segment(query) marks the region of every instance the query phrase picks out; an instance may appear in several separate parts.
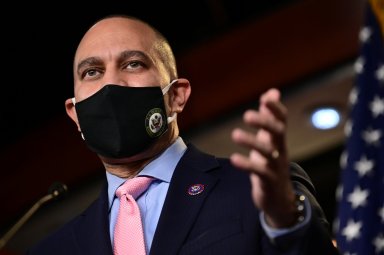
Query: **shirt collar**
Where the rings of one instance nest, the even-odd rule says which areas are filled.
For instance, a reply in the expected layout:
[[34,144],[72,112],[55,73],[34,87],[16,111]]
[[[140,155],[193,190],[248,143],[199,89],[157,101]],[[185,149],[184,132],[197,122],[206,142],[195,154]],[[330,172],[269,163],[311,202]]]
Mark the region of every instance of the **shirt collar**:
[[[138,176],[144,175],[153,177],[160,181],[169,183],[177,164],[187,148],[186,144],[184,142],[181,137],[178,137],[174,143],[170,146],[158,157],[145,166],[139,173]],[[121,178],[110,173],[106,171],[106,175],[108,184],[108,197],[110,207],[115,196],[116,189],[127,180],[125,178]]]

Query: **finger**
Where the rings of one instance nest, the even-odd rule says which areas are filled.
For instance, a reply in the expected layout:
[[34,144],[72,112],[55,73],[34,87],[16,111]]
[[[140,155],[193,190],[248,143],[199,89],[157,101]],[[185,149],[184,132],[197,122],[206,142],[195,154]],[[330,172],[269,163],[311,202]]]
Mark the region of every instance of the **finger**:
[[274,118],[278,119],[280,121],[285,123],[287,120],[287,114],[288,110],[287,109],[283,103],[279,101],[267,101],[265,104],[266,108],[273,114]]
[[232,140],[237,144],[246,147],[246,148],[256,150],[265,157],[271,157],[271,156],[273,152],[273,148],[270,142],[263,142],[263,140],[258,138],[254,133],[248,132],[238,128],[232,131]]
[[261,113],[264,113],[269,111],[278,119],[285,122],[286,121],[287,111],[286,107],[283,105],[280,99],[280,91],[274,88],[268,90],[268,91],[261,95],[260,100],[260,106],[259,106]]
[[264,179],[266,178],[270,178],[273,173],[269,167],[267,162],[265,158],[258,153],[257,151],[251,150],[249,157],[247,157],[241,154],[237,153],[235,153],[230,156],[230,160],[233,165],[238,168],[246,171],[252,173],[257,174],[260,178]]
[[[281,95],[279,90],[274,88],[270,89],[260,97],[260,113],[266,116],[270,116],[272,115],[274,119],[279,120],[275,123],[280,123],[275,126],[275,129],[270,129],[266,126],[263,127],[268,131],[272,133],[270,137],[271,141],[275,146],[276,150],[272,151],[272,157],[275,159],[279,158],[279,154],[286,154],[285,141],[285,137],[287,122],[287,117],[288,111],[285,105],[281,101]],[[263,134],[263,132],[259,132],[261,137]]]
[[275,118],[272,114],[262,114],[256,111],[252,110],[249,110],[245,112],[243,117],[246,124],[254,128],[264,129],[274,135],[280,135],[284,133],[285,129],[285,122],[281,121],[280,120]]
[[260,96],[260,100],[261,104],[265,103],[267,101],[280,101],[281,94],[279,90],[275,88],[271,88],[265,92]]

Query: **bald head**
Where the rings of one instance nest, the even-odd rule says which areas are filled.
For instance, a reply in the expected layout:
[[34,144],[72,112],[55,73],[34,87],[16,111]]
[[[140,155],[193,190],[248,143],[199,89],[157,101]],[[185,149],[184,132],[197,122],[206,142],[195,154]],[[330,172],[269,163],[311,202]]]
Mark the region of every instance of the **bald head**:
[[140,51],[148,54],[151,61],[161,69],[161,72],[166,72],[170,80],[177,78],[177,71],[174,54],[166,38],[157,30],[145,22],[133,17],[125,16],[108,16],[96,22],[85,34],[81,40],[76,51],[74,62],[74,68],[75,76],[78,71],[79,65],[84,60],[94,56],[99,57],[110,57],[118,51]]

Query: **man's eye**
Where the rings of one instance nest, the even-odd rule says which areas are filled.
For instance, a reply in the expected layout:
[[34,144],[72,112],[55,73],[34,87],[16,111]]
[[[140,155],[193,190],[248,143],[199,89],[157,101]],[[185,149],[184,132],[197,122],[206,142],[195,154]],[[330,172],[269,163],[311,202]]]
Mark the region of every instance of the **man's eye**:
[[129,61],[131,62],[127,63],[126,68],[129,69],[136,69],[144,66],[144,63],[140,61]]
[[97,76],[100,72],[98,70],[94,69],[88,69],[90,70],[85,70],[83,73],[83,78],[88,78],[86,77],[91,78]]

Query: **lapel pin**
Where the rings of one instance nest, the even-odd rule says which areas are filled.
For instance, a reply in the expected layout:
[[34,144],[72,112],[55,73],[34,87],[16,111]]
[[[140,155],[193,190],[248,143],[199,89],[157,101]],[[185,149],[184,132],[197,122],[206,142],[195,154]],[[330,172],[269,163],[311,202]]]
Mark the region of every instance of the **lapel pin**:
[[197,195],[203,192],[204,190],[204,185],[202,184],[195,184],[191,185],[188,189],[188,194],[193,196],[196,195]]

